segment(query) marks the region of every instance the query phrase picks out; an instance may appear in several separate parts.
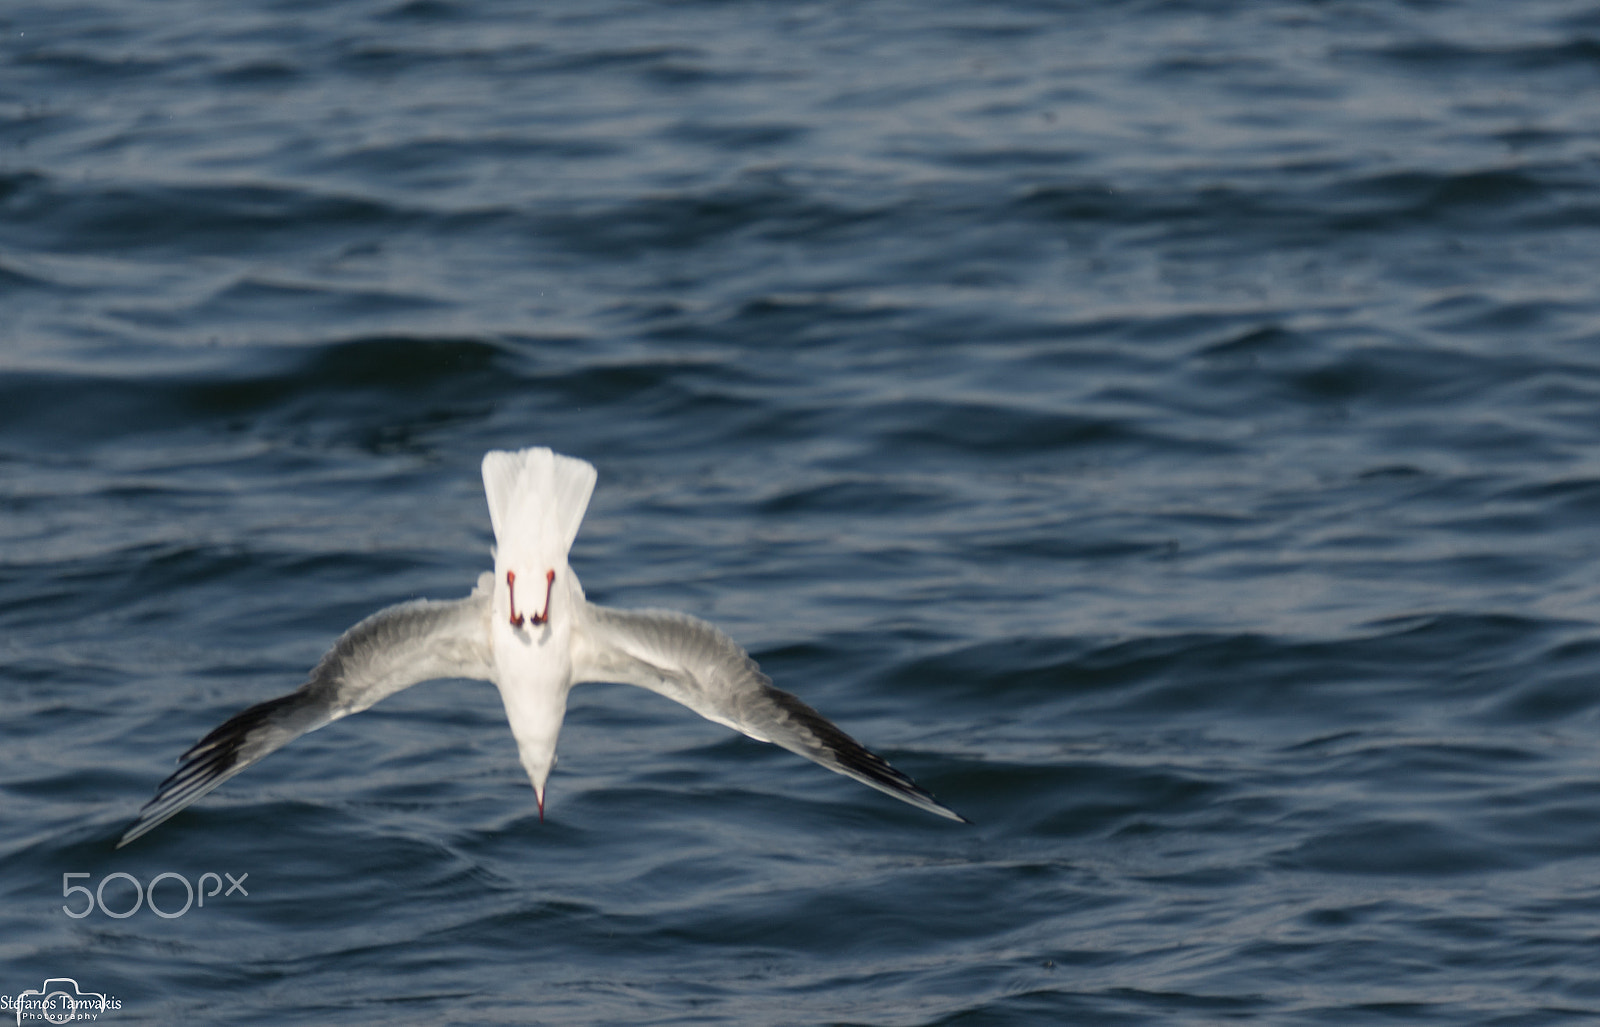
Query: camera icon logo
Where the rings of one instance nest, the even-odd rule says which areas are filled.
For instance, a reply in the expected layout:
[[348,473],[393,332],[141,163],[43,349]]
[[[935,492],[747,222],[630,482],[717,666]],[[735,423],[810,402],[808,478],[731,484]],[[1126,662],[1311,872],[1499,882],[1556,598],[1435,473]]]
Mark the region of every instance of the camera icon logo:
[[[98,1014],[106,1008],[107,1000],[104,994],[82,991],[75,980],[70,978],[46,979],[40,989],[24,991],[16,998],[17,1023],[41,1020],[53,1024],[71,1023],[78,1019],[80,1009],[86,1014],[91,1012]],[[91,1018],[85,1014],[82,1019]]]

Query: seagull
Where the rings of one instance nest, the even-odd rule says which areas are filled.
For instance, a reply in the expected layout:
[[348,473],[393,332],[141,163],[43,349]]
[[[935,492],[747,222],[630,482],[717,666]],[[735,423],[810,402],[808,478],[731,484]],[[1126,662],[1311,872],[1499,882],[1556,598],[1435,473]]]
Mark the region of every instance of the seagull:
[[744,650],[715,626],[676,611],[609,609],[589,602],[567,561],[597,478],[596,469],[586,461],[541,448],[487,452],[481,466],[495,541],[493,572],[481,574],[471,594],[460,600],[414,600],[383,609],[346,630],[297,691],[247,708],[213,730],[180,757],[180,767],[162,783],[116,844],[119,849],[142,836],[229,779],[300,736],[370,707],[386,697],[428,679],[481,678],[497,686],[543,821],[545,793],[571,686],[585,682],[623,682],[659,693],[713,722],[781,747],[928,812],[968,822],[794,695],[775,687]]

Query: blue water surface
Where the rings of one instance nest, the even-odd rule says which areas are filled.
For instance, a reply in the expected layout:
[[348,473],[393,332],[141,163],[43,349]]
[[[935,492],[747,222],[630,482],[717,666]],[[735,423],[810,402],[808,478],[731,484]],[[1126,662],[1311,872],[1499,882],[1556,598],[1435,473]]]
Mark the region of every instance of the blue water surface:
[[[1600,1015],[1600,8],[1570,0],[722,3],[302,0],[13,1],[0,12],[0,992],[12,997],[56,978],[116,999],[104,1024],[460,1025],[1589,1024]],[[681,609],[722,625],[775,677],[975,821],[944,822],[624,685],[575,691],[543,824],[492,686],[435,681],[298,741],[125,850],[113,842],[186,746],[240,708],[292,689],[341,630],[389,602],[464,595],[490,560],[481,453],[532,444],[590,459],[601,478],[571,562],[596,602]],[[168,917],[208,872],[243,886]]]

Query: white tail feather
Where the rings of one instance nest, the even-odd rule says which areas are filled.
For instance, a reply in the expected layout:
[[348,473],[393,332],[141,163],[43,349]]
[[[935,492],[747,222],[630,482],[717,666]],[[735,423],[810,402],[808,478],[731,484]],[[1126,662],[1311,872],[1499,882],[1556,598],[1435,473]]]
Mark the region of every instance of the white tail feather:
[[499,549],[530,547],[548,551],[547,547],[559,544],[559,556],[564,563],[586,511],[597,476],[594,466],[583,460],[554,453],[543,447],[514,451],[489,451],[483,459],[482,471],[493,529]]

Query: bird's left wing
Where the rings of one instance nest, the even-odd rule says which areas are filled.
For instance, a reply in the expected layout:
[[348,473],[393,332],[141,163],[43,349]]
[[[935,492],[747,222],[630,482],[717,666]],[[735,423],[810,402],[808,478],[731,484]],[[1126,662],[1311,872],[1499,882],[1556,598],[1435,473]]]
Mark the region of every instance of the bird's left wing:
[[315,667],[306,683],[293,693],[252,706],[223,723],[183,754],[178,770],[168,777],[118,842],[119,848],[142,836],[237,773],[300,736],[350,714],[363,711],[385,697],[421,681],[449,677],[494,679],[489,628],[490,596],[484,574],[472,596],[456,601],[417,600],[389,607],[365,619],[346,631]]
[[587,603],[573,633],[573,682],[606,681],[638,685],[687,706],[704,717],[758,740],[772,743],[926,811],[958,821],[966,819],[935,801],[933,796],[795,696],[773,686],[770,680],[732,639],[708,623],[680,613],[658,610],[622,611]]

